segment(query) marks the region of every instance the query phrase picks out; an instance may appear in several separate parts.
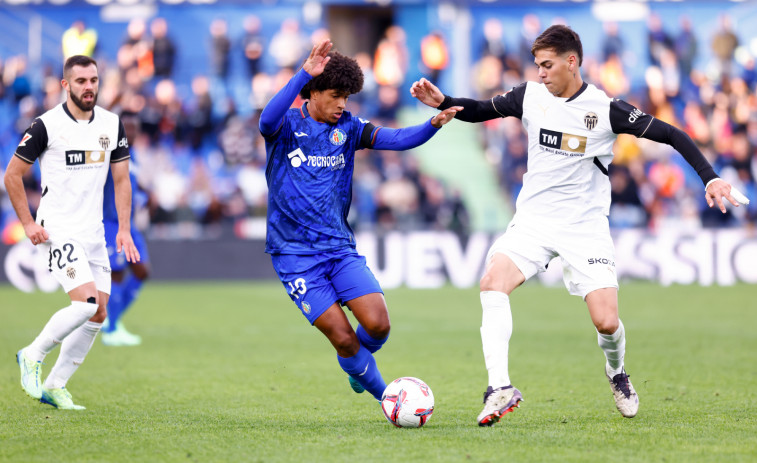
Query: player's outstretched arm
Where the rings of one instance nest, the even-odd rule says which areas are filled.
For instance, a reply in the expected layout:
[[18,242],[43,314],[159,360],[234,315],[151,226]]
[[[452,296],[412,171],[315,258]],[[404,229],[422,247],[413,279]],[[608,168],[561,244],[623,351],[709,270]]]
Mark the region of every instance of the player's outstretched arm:
[[459,106],[453,106],[442,111],[430,120],[432,126],[438,129],[452,120],[458,112],[463,110],[463,107]]
[[487,100],[477,100],[466,98],[454,98],[445,95],[433,84],[424,78],[412,84],[410,91],[411,95],[426,105],[443,110],[453,107],[461,107],[456,112],[454,117],[464,122],[480,122],[510,116],[522,117],[522,95],[524,87],[518,91],[520,101],[513,91],[506,96],[500,96]]
[[382,149],[399,151],[414,148],[423,144],[436,134],[441,127],[453,119],[456,113],[463,108],[457,107],[452,107],[441,112],[431,119],[422,124],[398,129],[379,127],[375,128],[373,135],[374,140],[371,147],[375,149]]
[[44,243],[50,236],[43,227],[35,222],[29,209],[27,197],[24,187],[22,178],[30,168],[31,164],[25,162],[13,155],[5,172],[4,182],[8,195],[27,236],[34,245]]
[[330,61],[330,57],[327,56],[333,45],[330,41],[327,39],[314,47],[302,67],[290,80],[282,89],[278,91],[266,105],[261,113],[259,123],[259,129],[262,135],[267,137],[275,134],[283,122],[283,118],[289,108],[296,98],[302,88],[314,77],[318,76],[324,71],[326,64]]
[[[611,122],[614,133],[629,133],[636,136],[667,144],[675,148],[695,170],[705,184],[705,198],[709,207],[717,206],[722,212],[726,212],[724,198],[736,207],[742,204],[749,204],[749,200],[739,191],[727,182],[719,178],[710,164],[689,136],[681,130],[665,122],[643,113],[627,103],[620,100],[614,100],[611,106]],[[628,113],[637,116],[632,119],[628,117]]]
[[706,184],[705,193],[705,197],[709,207],[713,207],[717,204],[722,213],[726,213],[724,198],[736,207],[740,205],[747,205],[751,202],[747,197],[734,187],[727,182],[719,178],[715,178]]

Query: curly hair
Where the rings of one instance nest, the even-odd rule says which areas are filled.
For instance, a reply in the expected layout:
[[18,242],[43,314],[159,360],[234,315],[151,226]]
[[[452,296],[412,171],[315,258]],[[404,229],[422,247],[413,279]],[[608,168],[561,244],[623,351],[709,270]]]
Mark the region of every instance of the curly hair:
[[331,59],[326,65],[323,73],[310,80],[300,91],[300,96],[305,99],[309,99],[311,91],[316,91],[335,90],[339,92],[347,93],[348,95],[355,94],[361,91],[364,83],[364,75],[356,60],[332,50],[328,55]]

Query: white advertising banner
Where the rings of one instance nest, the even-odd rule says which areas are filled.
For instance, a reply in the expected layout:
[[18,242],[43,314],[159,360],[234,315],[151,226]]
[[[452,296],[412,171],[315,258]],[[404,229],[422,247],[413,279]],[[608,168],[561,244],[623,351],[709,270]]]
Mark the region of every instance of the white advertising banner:
[[[616,253],[616,268],[620,281],[645,280],[658,282],[663,285],[680,284],[717,285],[726,286],[740,282],[757,284],[757,233],[742,229],[666,230],[654,233],[641,229],[613,230]],[[369,266],[385,289],[403,286],[414,288],[437,288],[447,284],[463,288],[477,286],[483,271],[485,258],[490,245],[498,237],[487,233],[476,233],[464,238],[447,231],[418,231],[414,232],[393,232],[381,236],[366,232],[357,234],[358,251],[366,256]],[[263,251],[263,240],[159,241],[152,246],[151,257],[154,280],[211,280],[270,279],[275,278],[270,259]],[[7,280],[23,291],[54,291],[59,287],[48,271],[49,256],[25,239],[9,248],[1,249],[0,256],[4,255],[0,281]],[[562,285],[561,260],[555,259],[546,271],[535,278],[547,285]]]
[[[710,229],[693,231],[667,230],[655,233],[640,229],[613,231],[616,253],[616,266],[619,280],[649,280],[667,284],[731,285],[737,282],[757,283],[757,234],[741,229]],[[448,283],[458,287],[476,286],[482,273],[487,250],[496,237],[482,232],[463,239],[450,232],[438,231],[421,231],[405,233],[390,233],[379,239],[374,233],[361,233],[357,235],[358,251],[367,257],[368,264],[384,288],[392,288],[404,285],[413,288],[436,288]],[[546,272],[536,277],[545,284],[562,284],[562,271],[560,261],[556,258]]]

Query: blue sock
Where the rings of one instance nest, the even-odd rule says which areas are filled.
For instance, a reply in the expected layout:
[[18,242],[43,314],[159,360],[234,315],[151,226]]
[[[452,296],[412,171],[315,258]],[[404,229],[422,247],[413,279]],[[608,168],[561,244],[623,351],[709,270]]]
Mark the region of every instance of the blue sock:
[[382,339],[378,339],[374,338],[368,334],[366,330],[360,324],[356,331],[357,336],[359,341],[361,345],[367,349],[370,353],[374,353],[380,349],[388,339],[388,335]]
[[365,348],[361,346],[357,354],[351,357],[345,358],[337,355],[338,361],[342,369],[357,381],[378,400],[381,400],[382,395],[386,385],[377,367],[376,362],[372,354]]
[[143,281],[137,278],[131,273],[123,284],[123,307],[124,305],[123,313],[129,308],[131,304],[136,298],[142,286]]
[[111,282],[111,293],[108,301],[107,310],[107,323],[102,326],[102,331],[108,333],[113,332],[116,328],[116,323],[120,318],[124,311],[123,296],[123,287],[122,283]]

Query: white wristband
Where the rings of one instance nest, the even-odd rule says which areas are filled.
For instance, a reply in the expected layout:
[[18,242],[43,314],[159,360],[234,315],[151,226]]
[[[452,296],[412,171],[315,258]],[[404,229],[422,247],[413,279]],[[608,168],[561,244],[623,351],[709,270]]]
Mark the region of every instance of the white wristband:
[[705,191],[706,191],[710,184],[716,181],[721,180],[719,177],[717,177],[713,179],[709,181],[708,181],[705,187]]
[[751,202],[750,201],[746,196],[733,186],[731,188],[730,195],[738,202],[743,205],[747,205]]

